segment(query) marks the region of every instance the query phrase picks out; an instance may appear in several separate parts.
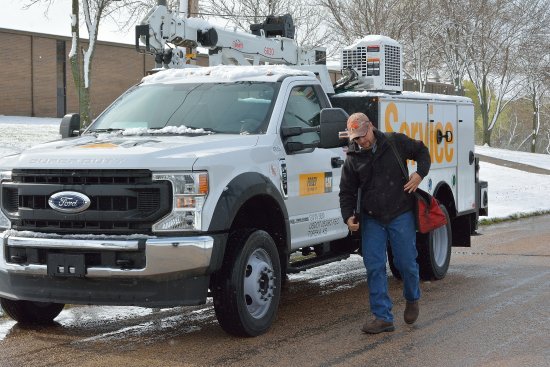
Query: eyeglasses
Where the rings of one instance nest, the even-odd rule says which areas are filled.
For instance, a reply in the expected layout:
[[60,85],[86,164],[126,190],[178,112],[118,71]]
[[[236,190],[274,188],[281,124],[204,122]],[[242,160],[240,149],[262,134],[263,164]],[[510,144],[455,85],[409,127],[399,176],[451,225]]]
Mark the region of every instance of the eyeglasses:
[[[371,129],[372,131],[372,127],[369,125],[368,127],[367,125],[367,130],[365,134],[365,135],[358,137],[354,138],[353,141],[355,142],[361,138],[362,138],[366,136]],[[366,123],[371,122],[367,120]]]

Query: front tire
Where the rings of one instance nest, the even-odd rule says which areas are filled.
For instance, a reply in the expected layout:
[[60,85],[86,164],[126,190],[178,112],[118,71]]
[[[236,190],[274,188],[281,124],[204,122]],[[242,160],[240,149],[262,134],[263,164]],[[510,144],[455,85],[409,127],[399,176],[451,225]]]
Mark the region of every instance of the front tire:
[[45,302],[19,301],[11,300],[3,298],[0,298],[0,304],[2,308],[6,313],[10,317],[21,324],[30,325],[34,324],[41,325],[51,324],[64,308],[64,304]]
[[440,204],[440,206],[447,219],[447,224],[430,232],[428,235],[421,235],[417,236],[417,244],[418,256],[417,261],[419,265],[420,274],[420,278],[424,280],[438,280],[444,278],[448,270],[450,262],[452,241],[452,234],[451,223],[448,212],[444,205]]
[[212,276],[212,292],[215,312],[220,325],[226,332],[238,336],[255,336],[265,333],[271,326],[275,318],[281,294],[281,269],[278,251],[272,238],[267,232],[259,230],[247,230],[234,232],[229,237],[227,252],[222,269]]

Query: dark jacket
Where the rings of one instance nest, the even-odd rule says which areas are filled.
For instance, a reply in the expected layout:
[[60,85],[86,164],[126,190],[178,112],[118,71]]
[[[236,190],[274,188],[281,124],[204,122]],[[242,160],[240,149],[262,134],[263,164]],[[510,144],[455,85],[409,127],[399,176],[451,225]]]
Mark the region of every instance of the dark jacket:
[[339,194],[341,211],[344,222],[353,215],[353,211],[357,204],[357,196],[358,188],[361,187],[361,214],[370,216],[384,223],[388,223],[396,217],[413,208],[414,202],[414,196],[404,191],[403,187],[408,180],[408,171],[405,177],[387,140],[392,139],[406,169],[407,169],[406,159],[417,161],[417,173],[423,178],[428,174],[431,163],[429,151],[423,142],[412,139],[403,134],[397,133],[385,134],[375,129],[376,145],[376,151],[368,150],[361,150],[356,143],[350,144],[342,171]]

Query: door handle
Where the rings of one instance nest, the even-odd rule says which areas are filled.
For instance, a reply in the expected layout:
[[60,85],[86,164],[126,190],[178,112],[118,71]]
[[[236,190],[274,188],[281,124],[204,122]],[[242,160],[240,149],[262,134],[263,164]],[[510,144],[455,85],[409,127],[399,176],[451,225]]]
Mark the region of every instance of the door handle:
[[344,160],[339,157],[332,157],[331,160],[331,164],[332,168],[336,168],[340,167],[344,164]]
[[441,130],[437,130],[437,137],[436,135],[437,144],[439,144],[441,143],[443,139],[447,142],[451,142],[453,139],[453,135],[452,131],[446,131],[444,135]]

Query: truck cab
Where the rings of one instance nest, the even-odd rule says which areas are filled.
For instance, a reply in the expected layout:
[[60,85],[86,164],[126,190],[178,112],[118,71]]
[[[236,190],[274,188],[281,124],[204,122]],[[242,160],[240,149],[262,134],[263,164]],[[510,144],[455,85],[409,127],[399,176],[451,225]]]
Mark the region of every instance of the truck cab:
[[[20,322],[38,322],[52,320],[66,303],[125,305],[164,307],[205,303],[210,288],[219,322],[227,331],[239,335],[256,335],[265,331],[273,320],[280,296],[281,282],[287,272],[303,270],[316,264],[290,265],[290,254],[300,249],[314,248],[323,262],[350,256],[349,246],[342,252],[329,243],[348,237],[348,231],[341,218],[337,196],[340,171],[345,155],[342,147],[322,148],[318,130],[322,111],[330,111],[330,103],[315,74],[282,66],[218,67],[163,71],[149,76],[121,96],[80,135],[37,146],[1,162],[4,174],[2,182],[2,216],[7,228],[3,235],[4,249],[0,263],[0,293],[3,309]],[[62,125],[67,136],[75,133],[68,116]],[[345,124],[346,114],[342,113],[338,122]]]

